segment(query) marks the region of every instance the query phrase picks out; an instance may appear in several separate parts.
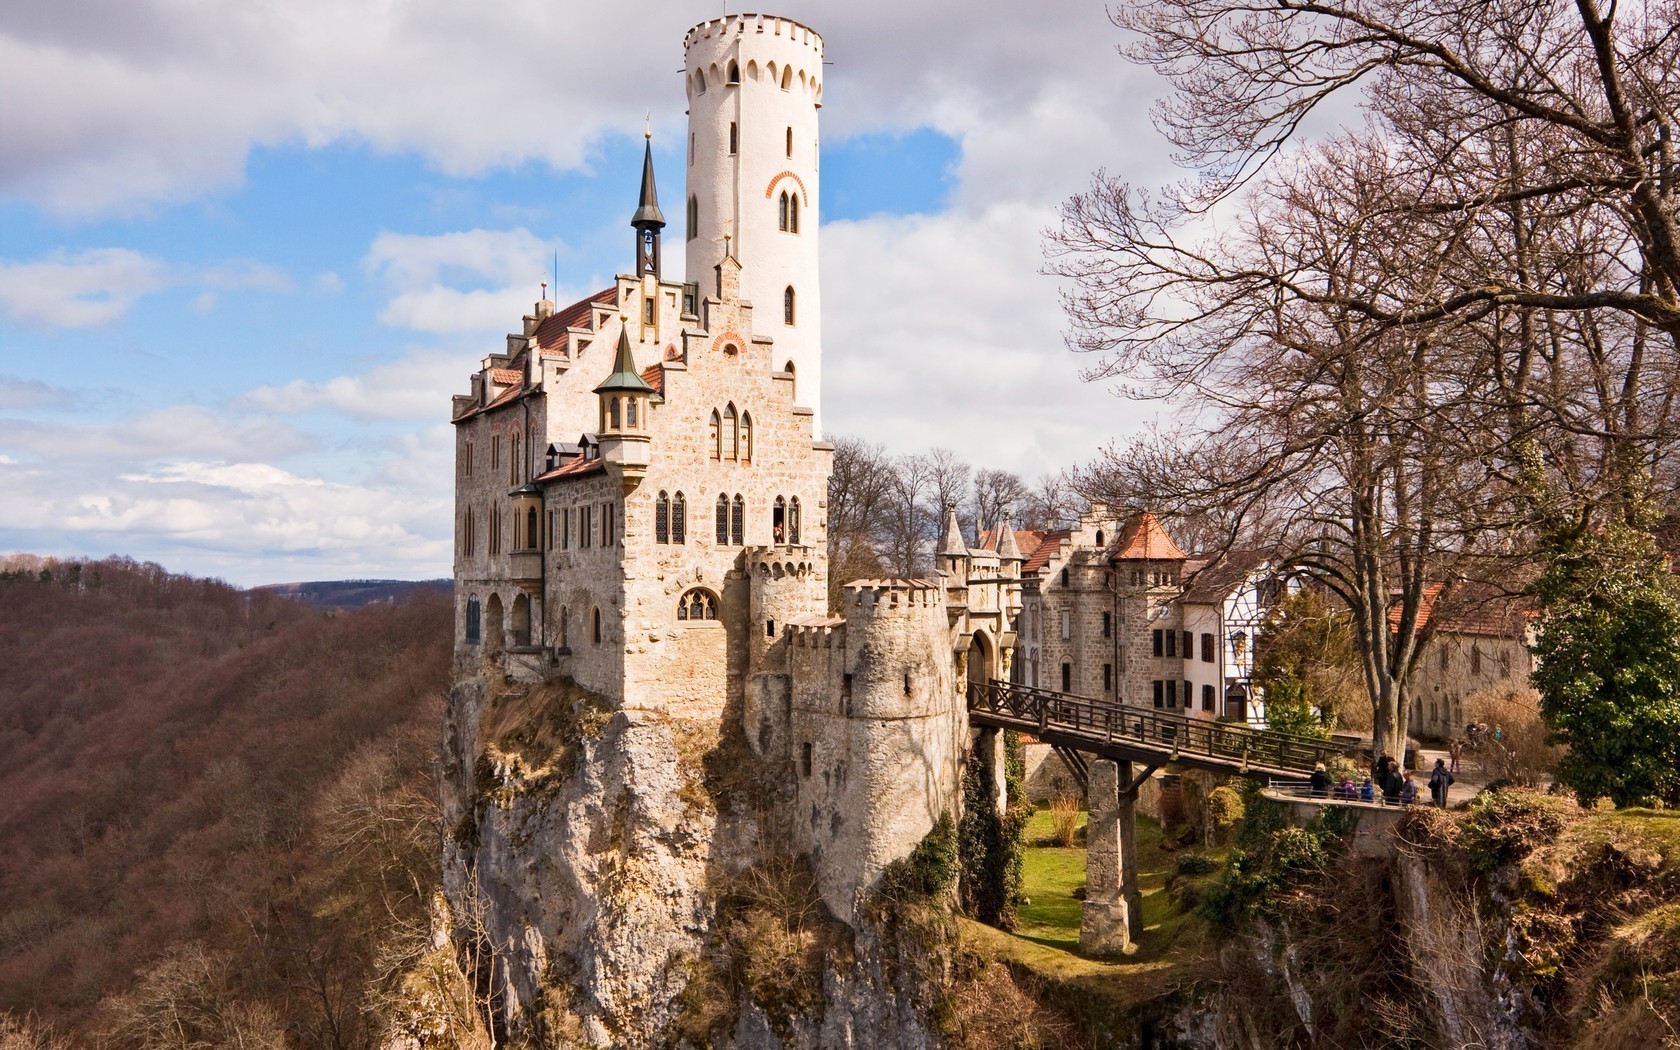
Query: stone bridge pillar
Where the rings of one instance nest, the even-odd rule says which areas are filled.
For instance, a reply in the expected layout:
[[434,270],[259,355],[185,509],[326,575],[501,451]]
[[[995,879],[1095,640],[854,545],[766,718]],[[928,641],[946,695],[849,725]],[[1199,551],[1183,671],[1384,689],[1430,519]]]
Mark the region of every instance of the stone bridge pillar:
[[975,746],[975,759],[982,763],[988,777],[988,788],[995,815],[1001,818],[1006,814],[1008,804],[1007,787],[1006,751],[1002,730],[994,727],[980,727]]
[[1089,818],[1087,826],[1086,895],[1083,903],[1079,941],[1082,950],[1095,955],[1117,955],[1131,950],[1134,928],[1141,928],[1141,892],[1137,882],[1135,823],[1136,788],[1132,786],[1132,763],[1098,760],[1090,762],[1088,785]]

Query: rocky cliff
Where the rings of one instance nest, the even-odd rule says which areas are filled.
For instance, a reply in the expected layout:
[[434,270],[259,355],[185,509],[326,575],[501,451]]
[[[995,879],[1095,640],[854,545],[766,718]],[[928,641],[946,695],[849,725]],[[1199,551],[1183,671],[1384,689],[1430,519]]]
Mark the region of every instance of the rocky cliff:
[[1419,809],[1396,824],[1388,851],[1339,849],[1330,835],[1322,858],[1303,853],[1297,878],[1248,914],[1218,952],[1214,979],[1198,982],[1148,1010],[1136,1031],[1114,1033],[1114,1045],[1164,1045],[1244,1050],[1291,1046],[1483,1047],[1498,1050],[1550,1047],[1648,1047],[1680,1045],[1680,815],[1639,811],[1583,812],[1565,800],[1517,793],[1482,796],[1465,814]]
[[[499,678],[463,677],[449,696],[442,780],[446,843],[445,880],[457,943],[472,975],[477,1027],[492,1027],[502,1043],[563,1046],[920,1047],[935,1045],[926,1020],[941,964],[936,955],[907,961],[907,942],[879,922],[839,923],[826,910],[809,867],[788,848],[791,774],[750,756],[736,713],[704,720],[610,707],[568,682],[513,686]],[[463,1038],[447,1024],[415,1018],[393,1045],[426,1046]]]

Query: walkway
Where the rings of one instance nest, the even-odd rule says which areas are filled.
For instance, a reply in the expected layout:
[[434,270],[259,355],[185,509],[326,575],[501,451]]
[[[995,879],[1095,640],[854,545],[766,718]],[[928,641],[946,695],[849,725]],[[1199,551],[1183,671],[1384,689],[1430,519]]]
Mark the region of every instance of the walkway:
[[1155,768],[1167,762],[1224,773],[1281,778],[1304,775],[1340,752],[1335,744],[1325,740],[1123,705],[993,680],[970,683],[967,696],[971,724],[1029,732],[1047,744],[1118,761],[1138,761]]

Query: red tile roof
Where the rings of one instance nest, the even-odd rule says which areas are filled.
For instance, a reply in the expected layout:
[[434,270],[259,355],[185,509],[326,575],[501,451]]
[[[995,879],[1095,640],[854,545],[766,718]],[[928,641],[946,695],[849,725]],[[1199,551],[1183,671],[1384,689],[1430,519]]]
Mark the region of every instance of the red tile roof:
[[664,392],[664,369],[661,364],[655,364],[641,371],[640,376],[652,389],[654,393],[663,396]]
[[575,327],[592,328],[593,315],[597,307],[614,312],[618,311],[617,284],[557,311],[540,323],[534,333],[534,338],[538,347],[545,350],[565,347],[568,329]]
[[[1536,613],[1525,599],[1490,592],[1483,588],[1472,586],[1455,590],[1450,599],[1451,609],[1438,619],[1436,632],[1496,637],[1520,637],[1528,620]],[[1434,617],[1444,586],[1437,583],[1426,586],[1414,630],[1422,631]],[[1398,630],[1402,612],[1398,594],[1388,609],[1388,626],[1391,631]]]
[[483,413],[502,407],[519,399],[526,392],[519,386],[511,386],[487,404],[470,409],[455,417],[452,422],[459,423]]
[[1071,528],[1031,533],[1038,538],[1031,544],[1021,543],[1021,533],[1017,533],[1017,540],[1026,559],[1022,566],[1022,576],[1037,573],[1044,568],[1055,554],[1059,551],[1061,543],[1072,536]]
[[[1013,531],[1018,549],[1024,554],[1035,549],[1045,533],[1041,530],[1014,529]],[[994,527],[982,531],[979,540],[979,548],[986,550],[997,550],[1001,537],[1001,531]]]
[[1188,555],[1175,544],[1157,518],[1151,513],[1144,511],[1127,522],[1116,545],[1115,553],[1111,557],[1111,561],[1132,560],[1164,561],[1185,559]]
[[597,458],[588,459],[580,456],[560,466],[537,477],[534,481],[543,482],[566,480],[589,475],[605,470],[606,465],[604,460]]
[[492,382],[501,385],[522,385],[526,377],[523,372],[515,369],[492,369],[491,374]]
[[1234,550],[1217,555],[1211,559],[1194,559],[1185,563],[1184,572],[1188,584],[1180,599],[1184,603],[1203,605],[1219,604],[1242,584],[1265,560],[1259,552]]

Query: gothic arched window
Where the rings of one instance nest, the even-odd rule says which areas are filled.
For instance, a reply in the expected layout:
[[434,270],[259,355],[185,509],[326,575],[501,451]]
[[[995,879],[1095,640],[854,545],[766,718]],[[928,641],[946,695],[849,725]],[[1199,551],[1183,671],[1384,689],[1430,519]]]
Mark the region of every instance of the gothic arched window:
[[684,593],[679,601],[677,609],[677,620],[682,621],[715,621],[719,619],[718,599],[710,592],[701,588],[694,588]]
[[787,230],[792,233],[799,233],[799,200],[797,194],[791,194],[789,198],[788,221]]
[[536,549],[540,546],[539,521],[538,511],[534,507],[528,509],[526,517],[525,548],[530,549]]
[[655,506],[655,544],[666,544],[670,542],[670,501],[667,493],[662,490],[657,494]]
[[789,195],[785,191],[780,194],[778,209],[778,229],[782,231],[789,231],[790,213]]
[[796,294],[794,288],[790,285],[784,290],[784,323],[792,326],[795,322],[795,314]]
[[787,526],[787,508],[785,499],[778,495],[774,500],[772,512],[772,528],[774,543],[779,545],[786,542]]
[[727,458],[731,460],[739,460],[740,456],[738,422],[738,414],[734,405],[731,403],[726,406],[723,417],[723,439],[726,445]]
[[787,521],[787,544],[796,545],[800,544],[801,520],[800,502],[797,496],[790,498]]
[[711,414],[709,426],[709,442],[712,460],[722,460],[722,417],[715,408]]
[[672,499],[670,525],[671,542],[677,544],[684,544],[686,540],[686,501],[683,493],[679,490]]
[[751,462],[753,455],[753,424],[750,412],[743,410],[740,416],[740,421],[738,429],[738,448],[740,461]]
[[480,643],[481,637],[481,612],[480,601],[476,595],[471,595],[466,603],[465,626],[465,643],[471,645],[476,645]]
[[740,74],[738,64],[733,60],[728,64],[727,75],[727,84],[733,86],[738,86],[741,82]]
[[718,498],[716,510],[716,532],[718,545],[724,546],[729,544],[729,503],[728,496],[721,493]]
[[689,241],[697,238],[698,228],[698,204],[697,197],[689,196],[687,206],[687,225],[686,236]]
[[731,510],[731,541],[733,545],[742,546],[744,542],[744,500],[740,494],[735,494]]

